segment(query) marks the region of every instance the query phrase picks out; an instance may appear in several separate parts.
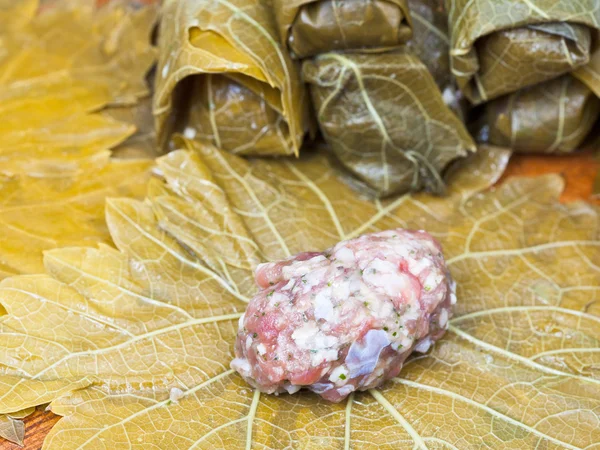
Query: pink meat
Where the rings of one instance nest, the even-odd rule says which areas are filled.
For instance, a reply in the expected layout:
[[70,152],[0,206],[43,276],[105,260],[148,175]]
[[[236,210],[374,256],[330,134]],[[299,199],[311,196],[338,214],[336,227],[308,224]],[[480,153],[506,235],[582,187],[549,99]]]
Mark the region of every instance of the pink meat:
[[236,357],[231,365],[251,385],[266,393],[293,393],[306,388],[333,402],[340,402],[353,391],[373,388],[398,375],[404,362],[413,350],[426,353],[430,346],[443,335],[448,326],[452,306],[456,301],[454,284],[447,269],[439,244],[426,232],[398,229],[367,235],[340,243],[327,251],[301,253],[286,260],[260,265],[256,271],[256,280],[260,289],[241,318],[235,348]]

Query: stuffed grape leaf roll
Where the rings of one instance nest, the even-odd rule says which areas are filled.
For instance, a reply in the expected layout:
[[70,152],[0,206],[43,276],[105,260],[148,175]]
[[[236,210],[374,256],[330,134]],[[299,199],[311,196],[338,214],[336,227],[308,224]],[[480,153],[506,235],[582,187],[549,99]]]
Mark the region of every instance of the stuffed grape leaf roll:
[[565,75],[559,78],[535,85],[501,97],[483,105],[474,113],[481,115],[476,121],[476,134],[479,141],[512,148],[515,152],[548,153],[569,153],[579,148],[589,134],[600,116],[600,100],[591,89],[571,75]]
[[439,193],[444,191],[443,172],[449,163],[475,150],[475,146],[464,125],[445,103],[438,87],[425,66],[410,49],[403,47],[393,52],[378,55],[355,53],[328,53],[303,62],[303,75],[309,84],[319,124],[325,139],[341,163],[380,196],[423,189]]
[[404,43],[411,37],[411,21],[406,0],[273,0],[281,41],[295,58],[304,58],[331,51],[363,50],[377,52],[388,50]]
[[189,137],[197,137],[232,152],[240,154],[279,155],[298,154],[305,133],[309,123],[308,96],[300,79],[299,67],[289,56],[278,40],[275,20],[270,2],[263,0],[250,2],[243,0],[218,1],[167,0],[164,5],[159,40],[159,60],[156,78],[156,91],[153,108],[160,142],[165,146],[173,132],[179,132]]
[[451,36],[451,57],[452,71],[466,97],[474,103],[478,104],[554,78],[588,64],[597,42],[595,38],[600,20],[600,10],[597,0],[545,0],[516,2],[512,0],[446,0]]

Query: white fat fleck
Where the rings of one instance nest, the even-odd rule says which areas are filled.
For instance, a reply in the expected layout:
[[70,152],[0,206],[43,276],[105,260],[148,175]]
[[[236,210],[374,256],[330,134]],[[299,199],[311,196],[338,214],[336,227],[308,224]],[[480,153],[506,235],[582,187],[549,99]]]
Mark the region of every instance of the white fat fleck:
[[391,297],[396,297],[401,293],[406,294],[412,292],[409,278],[405,274],[401,273],[396,265],[389,262],[376,259],[368,265],[363,274],[365,281],[374,286],[382,288],[387,295]]
[[272,292],[274,293],[270,295],[269,300],[269,304],[274,306],[282,303],[289,300],[289,298],[285,295],[279,292]]
[[333,304],[331,300],[332,288],[327,288],[318,292],[315,298],[314,303],[315,307],[314,311],[315,319],[323,319],[329,322],[333,320],[334,316],[334,311]]
[[245,313],[241,315],[239,319],[238,324],[239,329],[242,329],[243,327],[243,325],[245,317]]
[[267,351],[265,345],[261,343],[257,346],[257,350],[260,355],[265,355]]
[[231,368],[237,371],[242,375],[245,376],[249,376],[251,373],[251,368],[250,364],[248,360],[244,358],[235,358],[231,363]]
[[424,258],[416,259],[408,258],[409,271],[413,274],[417,275],[421,273],[425,269],[429,268],[433,265],[432,261],[428,258]]
[[336,250],[334,255],[336,260],[344,264],[351,264],[355,262],[355,256],[351,249],[347,248],[349,247],[342,246],[342,247]]
[[194,139],[196,136],[196,129],[192,127],[186,127],[184,130],[183,135],[188,139]]
[[252,340],[251,336],[248,335],[246,339],[246,349],[250,349],[250,348],[252,345]]
[[452,280],[451,283],[450,287],[451,295],[450,293],[451,304],[453,305],[457,303],[457,297],[456,295],[457,285],[455,280]]
[[328,362],[335,361],[338,357],[338,351],[334,349],[329,349],[325,350],[319,350],[315,353],[311,353],[311,365],[318,366],[324,362]]
[[424,286],[426,290],[432,290],[436,288],[442,281],[444,277],[442,274],[436,271],[433,271],[429,273],[424,282]]
[[166,78],[169,72],[170,66],[169,62],[168,64],[167,62],[163,67],[161,74],[162,74],[162,78]]
[[430,337],[427,337],[418,342],[414,349],[416,351],[422,353],[426,353],[430,348],[432,344]]
[[289,290],[293,288],[295,284],[295,281],[293,280],[289,280],[287,284],[280,290]]
[[343,385],[347,383],[348,379],[348,370],[346,366],[345,365],[341,365],[332,371],[329,377],[329,380],[337,384],[338,385]]
[[200,23],[198,19],[194,19],[190,21],[189,25],[192,27],[197,27],[201,24]]
[[290,394],[294,394],[298,392],[301,388],[303,386],[300,386],[292,384],[286,384],[285,386],[284,384],[284,389]]
[[326,267],[321,269],[314,270],[306,274],[303,278],[303,284],[306,291],[320,284],[324,281],[327,271]]
[[282,268],[282,273],[286,279],[303,276],[313,271],[328,259],[324,255],[319,255],[305,261],[295,261],[291,264]]
[[309,341],[312,341],[315,336],[319,333],[319,329],[314,321],[310,321],[301,327],[296,329],[292,334],[292,338],[300,348],[304,348],[305,349],[310,348]]
[[184,397],[184,393],[181,389],[177,388],[171,388],[170,392],[169,393],[169,398],[172,402],[176,402],[183,397]]
[[448,325],[448,311],[445,309],[443,309],[440,314],[439,317],[439,324],[440,328],[446,329]]

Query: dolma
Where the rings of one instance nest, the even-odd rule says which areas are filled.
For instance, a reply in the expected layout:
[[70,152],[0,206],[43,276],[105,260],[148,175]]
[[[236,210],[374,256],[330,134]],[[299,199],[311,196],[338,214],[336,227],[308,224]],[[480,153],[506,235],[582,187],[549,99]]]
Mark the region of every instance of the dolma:
[[441,92],[425,66],[410,49],[403,47],[393,52],[383,54],[329,53],[304,62],[303,69],[304,78],[309,85],[321,130],[332,151],[342,164],[381,196],[422,189],[440,193],[444,191],[443,172],[449,163],[475,149],[475,145],[462,122],[444,103]]
[[526,2],[516,2],[512,0],[446,0],[451,38],[451,59],[452,71],[466,97],[474,103],[478,104],[557,77],[587,64],[597,43],[595,38],[600,20],[600,10],[597,0],[561,0]]
[[479,111],[474,113],[481,116],[476,121],[476,134],[478,141],[509,147],[518,152],[547,153],[568,153],[578,149],[589,134],[600,115],[600,100],[592,90],[570,74],[526,88],[494,100],[481,106]]
[[411,20],[406,0],[273,0],[282,45],[286,46],[294,58],[304,58],[335,50],[344,51],[361,49],[366,51],[379,52],[393,48],[407,41],[411,36]]
[[205,140],[226,150],[243,155],[297,155],[309,123],[308,96],[300,80],[299,67],[279,44],[274,16],[269,2],[265,0],[250,2],[242,0],[218,1],[166,0],[159,38],[159,60],[156,79],[156,92],[153,106],[159,140],[165,146],[174,132]]

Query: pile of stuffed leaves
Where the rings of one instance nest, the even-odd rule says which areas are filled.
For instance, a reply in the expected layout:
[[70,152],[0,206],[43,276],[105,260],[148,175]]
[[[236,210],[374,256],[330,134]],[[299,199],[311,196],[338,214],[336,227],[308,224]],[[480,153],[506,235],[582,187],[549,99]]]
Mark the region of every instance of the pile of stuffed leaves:
[[[345,50],[324,52],[303,61],[303,76],[309,87],[318,123],[327,144],[340,163],[379,196],[424,189],[438,193],[444,192],[443,172],[451,162],[475,150],[475,144],[456,113],[460,111],[459,98],[450,74],[449,63],[449,44],[446,25],[447,17],[441,0],[409,0],[413,37],[404,45],[398,45],[394,48],[379,48],[376,53],[364,33],[358,32],[346,39],[343,47],[335,46],[339,40],[333,41],[327,50]],[[288,45],[301,45],[289,24],[299,23],[287,20],[287,28],[280,23],[280,30]],[[309,6],[319,7],[324,11],[328,5],[349,5],[362,2],[306,2],[305,9]],[[288,17],[290,6],[278,1],[279,5],[278,17]],[[349,41],[356,48],[350,49]]]

